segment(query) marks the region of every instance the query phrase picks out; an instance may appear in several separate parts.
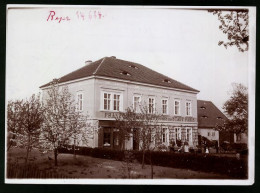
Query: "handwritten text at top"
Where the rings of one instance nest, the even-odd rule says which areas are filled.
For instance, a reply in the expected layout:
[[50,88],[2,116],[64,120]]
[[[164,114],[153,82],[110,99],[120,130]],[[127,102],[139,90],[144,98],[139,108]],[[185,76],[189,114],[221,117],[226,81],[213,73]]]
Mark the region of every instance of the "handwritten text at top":
[[77,20],[83,21],[98,20],[104,18],[104,14],[100,11],[94,10],[84,11],[86,12],[80,11],[76,11],[75,15],[71,16],[73,17],[66,15],[60,15],[56,12],[52,10],[51,10],[48,15],[47,20],[49,22],[58,22],[56,23],[67,22],[73,20],[74,16]]

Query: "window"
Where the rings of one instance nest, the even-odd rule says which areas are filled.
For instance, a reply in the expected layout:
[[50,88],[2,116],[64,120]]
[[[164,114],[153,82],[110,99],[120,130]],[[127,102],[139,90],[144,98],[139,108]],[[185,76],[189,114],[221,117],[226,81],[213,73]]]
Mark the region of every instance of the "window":
[[149,106],[148,111],[150,114],[153,114],[155,110],[155,99],[150,97],[149,100],[149,104],[148,102]]
[[132,75],[126,71],[122,71],[120,74],[130,76]]
[[191,102],[186,102],[186,114],[187,116],[191,116]]
[[215,132],[212,132],[212,136],[215,136]]
[[237,134],[236,135],[236,141],[241,141],[241,133]]
[[162,135],[162,141],[163,143],[167,143],[167,128],[163,128]]
[[140,108],[141,98],[140,96],[134,96],[133,101],[133,107],[135,112],[140,112]]
[[186,139],[188,142],[192,142],[192,128],[186,128]]
[[176,129],[175,127],[175,140],[181,140],[181,128],[177,127]]
[[180,115],[180,101],[176,100],[174,100],[174,115]]
[[116,94],[114,94],[114,106],[113,110],[119,111],[120,103],[120,95]]
[[162,113],[164,114],[168,114],[168,100],[167,99],[163,99],[162,102]]
[[77,93],[77,109],[80,111],[84,110],[83,109],[83,94],[81,93]]
[[110,110],[111,96],[112,95],[108,93],[104,93],[104,110]]
[[208,136],[210,136],[210,132],[208,132]]
[[117,111],[123,110],[122,109],[122,94],[118,93],[110,92],[102,92],[102,103],[101,107],[103,107],[102,110]]
[[132,64],[133,65],[128,66],[131,68],[138,69],[138,67],[136,67],[136,66]]
[[163,82],[167,83],[171,83],[171,81],[167,79],[164,79]]

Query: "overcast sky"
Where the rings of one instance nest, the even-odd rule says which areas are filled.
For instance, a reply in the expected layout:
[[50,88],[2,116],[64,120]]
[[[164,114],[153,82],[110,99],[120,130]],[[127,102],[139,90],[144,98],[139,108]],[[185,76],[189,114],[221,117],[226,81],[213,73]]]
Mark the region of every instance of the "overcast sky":
[[[39,87],[55,78],[58,78],[83,66],[86,60],[94,61],[106,56],[115,56],[120,59],[136,62],[199,90],[198,99],[210,100],[220,108],[229,97],[228,93],[231,89],[231,82],[248,84],[248,52],[240,53],[236,47],[227,49],[218,45],[218,41],[227,39],[218,28],[219,24],[217,17],[207,11],[148,8],[106,8],[102,7],[80,8],[56,8],[26,9],[9,9],[8,14],[7,36],[6,93],[7,99],[25,98],[40,91]],[[48,19],[50,11],[54,11],[57,17],[69,17],[69,21],[64,20],[60,21]],[[93,11],[99,11],[100,15],[95,19]],[[81,13],[86,17],[77,17]]]

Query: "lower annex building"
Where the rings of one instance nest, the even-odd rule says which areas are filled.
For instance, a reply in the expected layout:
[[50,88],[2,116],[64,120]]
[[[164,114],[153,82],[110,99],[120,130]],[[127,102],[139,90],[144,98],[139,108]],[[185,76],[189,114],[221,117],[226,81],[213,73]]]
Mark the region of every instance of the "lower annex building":
[[[197,97],[199,91],[137,63],[121,60],[113,56],[102,58],[94,62],[87,61],[83,67],[68,74],[58,79],[59,86],[67,86],[70,92],[78,103],[78,108],[83,114],[88,116],[88,121],[92,126],[94,132],[86,144],[81,143],[80,146],[99,147],[113,148],[115,149],[120,148],[118,140],[118,131],[115,127],[115,116],[119,111],[123,111],[131,106],[137,111],[140,104],[147,104],[150,113],[154,113],[155,109],[159,114],[163,114],[163,118],[157,122],[163,125],[162,142],[164,145],[169,146],[171,141],[181,140],[183,142],[187,141],[190,147],[194,147],[198,145]],[[132,136],[129,140],[125,141],[125,149],[139,150],[139,141]],[[47,91],[51,82],[40,87],[42,90],[42,97],[43,101],[48,97]]]

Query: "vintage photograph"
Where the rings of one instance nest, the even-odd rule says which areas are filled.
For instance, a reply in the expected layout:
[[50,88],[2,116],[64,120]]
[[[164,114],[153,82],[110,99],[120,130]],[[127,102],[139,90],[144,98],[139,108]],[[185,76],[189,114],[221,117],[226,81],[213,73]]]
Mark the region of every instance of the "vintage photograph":
[[255,55],[256,7],[185,7],[163,6],[101,6],[7,5],[6,73],[6,132],[5,183],[98,184],[211,184],[250,185],[254,183],[255,117]]

